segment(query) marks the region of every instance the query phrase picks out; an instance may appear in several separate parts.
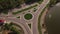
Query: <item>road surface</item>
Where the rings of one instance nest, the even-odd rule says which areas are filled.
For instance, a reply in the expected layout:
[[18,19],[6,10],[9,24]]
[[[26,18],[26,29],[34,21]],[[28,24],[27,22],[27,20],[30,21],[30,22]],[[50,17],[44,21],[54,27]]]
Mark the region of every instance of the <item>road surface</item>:
[[27,24],[23,22],[20,21],[22,20],[15,18],[13,18],[3,17],[4,16],[0,17],[0,19],[5,19],[3,20],[11,21],[17,24],[17,22],[19,26],[19,24],[22,25],[23,29],[26,29],[23,31],[27,34],[31,34],[31,32]]
[[38,31],[38,18],[42,11],[46,6],[49,2],[51,0],[44,0],[40,6],[39,7],[35,14],[32,15],[34,15],[34,19],[32,20],[33,24],[32,22],[32,28],[33,34],[39,34]]
[[[40,4],[40,6],[38,7],[38,10],[35,13],[32,13],[34,17],[32,20],[33,23],[32,23],[32,32],[31,31],[27,23],[24,21],[23,17],[22,19],[18,19],[18,18],[12,18],[13,16],[10,15],[11,18],[5,17],[5,16],[0,16],[0,17],[5,18],[5,20],[8,20],[13,22],[16,22],[22,25],[26,32],[25,33],[27,34],[39,34],[39,32],[38,32],[38,18],[42,11],[46,6],[48,4],[50,0],[44,0],[42,3],[42,4]],[[33,33],[32,32],[33,32]]]

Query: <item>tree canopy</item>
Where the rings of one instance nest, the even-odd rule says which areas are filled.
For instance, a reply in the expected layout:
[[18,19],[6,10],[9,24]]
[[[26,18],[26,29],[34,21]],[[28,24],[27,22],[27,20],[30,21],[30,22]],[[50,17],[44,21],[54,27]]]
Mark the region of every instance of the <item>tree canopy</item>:
[[58,1],[59,0],[50,0],[50,5],[49,6],[55,5]]
[[32,3],[41,1],[43,0],[25,0],[25,3],[28,4],[32,4]]
[[11,9],[18,7],[20,7],[20,5],[24,2],[21,0],[0,0],[0,12],[5,11]]
[[19,7],[21,7],[21,4],[26,3],[27,4],[31,3],[30,4],[41,0],[0,0],[0,13],[3,12],[8,12],[8,10]]

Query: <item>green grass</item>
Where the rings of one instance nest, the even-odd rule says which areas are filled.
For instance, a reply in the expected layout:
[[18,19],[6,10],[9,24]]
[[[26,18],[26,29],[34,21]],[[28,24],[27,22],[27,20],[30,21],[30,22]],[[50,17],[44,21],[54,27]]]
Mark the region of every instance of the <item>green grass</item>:
[[42,15],[44,11],[43,10],[39,16],[38,21],[38,26],[39,34],[42,34],[41,30],[40,21]]
[[29,7],[16,12],[13,12],[14,16],[15,15],[17,14],[25,11],[35,7],[37,6],[37,4],[33,6],[31,6]]
[[28,20],[32,19],[32,14],[28,13],[29,14],[25,14],[24,17],[27,21]]
[[34,8],[34,12],[36,12],[36,10],[38,9]]
[[41,17],[45,10],[45,8],[48,8],[49,6],[49,5],[48,3],[41,13],[38,18],[38,28],[39,34],[42,34],[40,23],[40,21]]

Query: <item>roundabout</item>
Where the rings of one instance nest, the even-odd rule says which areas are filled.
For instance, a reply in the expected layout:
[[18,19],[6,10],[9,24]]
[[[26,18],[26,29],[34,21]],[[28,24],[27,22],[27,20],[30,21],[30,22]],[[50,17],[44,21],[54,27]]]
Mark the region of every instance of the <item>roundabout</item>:
[[27,20],[33,19],[31,18],[33,17],[32,14],[28,13],[24,15],[24,18]]

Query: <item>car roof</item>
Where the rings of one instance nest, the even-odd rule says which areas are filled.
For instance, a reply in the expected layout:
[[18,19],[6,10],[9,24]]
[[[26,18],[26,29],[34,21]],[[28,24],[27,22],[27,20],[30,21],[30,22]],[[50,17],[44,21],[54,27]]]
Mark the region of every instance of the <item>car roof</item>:
[[4,22],[4,20],[0,20],[0,22]]

